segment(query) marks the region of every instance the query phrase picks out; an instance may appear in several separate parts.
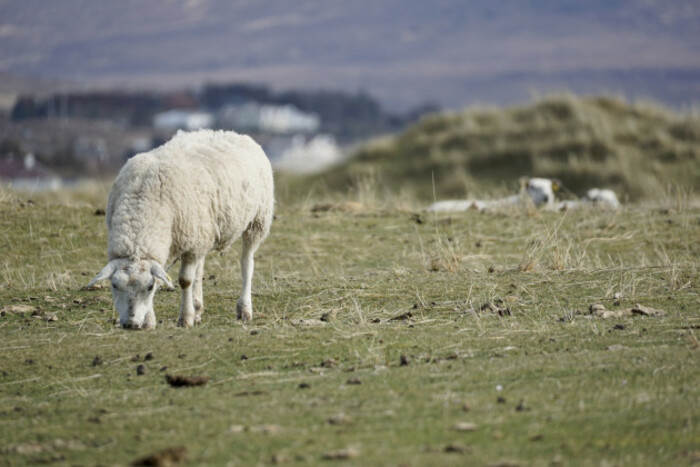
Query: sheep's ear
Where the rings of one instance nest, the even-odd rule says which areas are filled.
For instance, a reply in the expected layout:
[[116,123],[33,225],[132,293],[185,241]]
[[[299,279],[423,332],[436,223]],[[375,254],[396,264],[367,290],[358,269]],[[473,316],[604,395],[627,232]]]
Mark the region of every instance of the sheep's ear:
[[172,283],[170,278],[161,265],[157,261],[152,261],[151,273],[155,278],[159,279],[165,283],[168,288],[173,289],[174,287]]
[[529,179],[529,178],[524,176],[519,178],[520,188],[522,190],[526,189],[528,185]]
[[117,268],[117,260],[112,260],[90,281],[86,288],[90,288],[96,283],[103,280],[110,278]]

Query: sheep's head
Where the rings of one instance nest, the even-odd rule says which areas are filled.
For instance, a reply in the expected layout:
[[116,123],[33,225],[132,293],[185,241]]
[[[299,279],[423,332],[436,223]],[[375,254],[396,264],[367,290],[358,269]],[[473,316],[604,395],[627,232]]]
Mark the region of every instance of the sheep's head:
[[127,259],[114,259],[108,263],[102,271],[96,275],[88,285],[89,287],[102,280],[110,279],[114,303],[120,315],[120,323],[123,328],[134,329],[150,329],[155,327],[156,323],[153,307],[153,298],[159,284],[158,280],[163,281],[169,288],[173,287],[164,269],[158,262],[151,260],[132,261]]
[[544,204],[550,205],[554,203],[555,197],[554,192],[558,190],[560,184],[555,180],[543,178],[531,178],[525,181],[525,188],[527,193],[535,205],[536,206]]

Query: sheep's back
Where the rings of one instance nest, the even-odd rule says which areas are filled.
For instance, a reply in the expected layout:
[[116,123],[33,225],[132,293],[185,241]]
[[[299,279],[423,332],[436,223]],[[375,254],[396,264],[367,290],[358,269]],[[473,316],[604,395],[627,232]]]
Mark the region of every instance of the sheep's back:
[[117,188],[120,177],[132,182],[130,188],[138,194],[137,198],[121,189],[120,199],[139,204],[135,199],[149,200],[140,203],[139,210],[154,218],[154,222],[146,223],[141,227],[152,231],[170,245],[168,255],[170,260],[184,253],[201,255],[212,249],[224,249],[234,242],[251,223],[261,218],[271,219],[274,199],[272,173],[269,162],[259,145],[248,137],[231,132],[202,130],[192,133],[179,133],[168,143],[147,153],[136,156],[124,168],[115,182]]

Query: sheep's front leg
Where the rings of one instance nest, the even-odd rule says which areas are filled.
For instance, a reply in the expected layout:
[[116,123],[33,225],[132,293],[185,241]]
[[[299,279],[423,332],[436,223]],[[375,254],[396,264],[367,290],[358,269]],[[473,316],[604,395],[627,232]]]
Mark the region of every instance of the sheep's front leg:
[[192,327],[195,323],[195,316],[196,316],[193,297],[193,285],[195,281],[197,269],[197,262],[194,258],[185,255],[181,259],[181,266],[178,281],[182,291],[180,311],[178,322],[178,326],[187,327]]
[[242,277],[242,292],[237,304],[237,318],[246,321],[252,320],[253,313],[252,304],[252,282],[254,267],[254,254],[260,242],[249,230],[243,234],[242,239],[241,273]]
[[197,264],[195,277],[195,281],[193,287],[193,302],[195,313],[195,324],[199,324],[201,321],[204,309],[203,300],[203,282],[204,264],[205,258],[201,258]]

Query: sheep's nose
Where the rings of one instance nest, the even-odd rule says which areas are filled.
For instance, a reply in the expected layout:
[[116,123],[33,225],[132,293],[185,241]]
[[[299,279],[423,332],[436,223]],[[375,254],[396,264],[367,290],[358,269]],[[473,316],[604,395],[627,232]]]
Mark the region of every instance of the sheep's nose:
[[128,329],[133,330],[139,329],[139,325],[138,327],[136,324],[129,322],[125,323],[121,323],[121,327],[124,329]]

